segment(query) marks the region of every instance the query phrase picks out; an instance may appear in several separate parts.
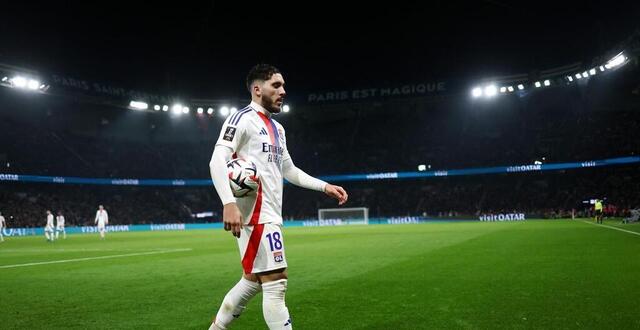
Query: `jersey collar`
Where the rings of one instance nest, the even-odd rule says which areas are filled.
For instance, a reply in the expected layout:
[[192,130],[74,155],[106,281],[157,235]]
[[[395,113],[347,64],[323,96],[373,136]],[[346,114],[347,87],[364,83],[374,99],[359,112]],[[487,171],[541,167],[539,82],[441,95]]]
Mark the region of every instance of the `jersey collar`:
[[271,113],[259,104],[253,101],[252,101],[249,106],[255,110],[255,111],[260,112],[267,116],[267,118],[271,118]]

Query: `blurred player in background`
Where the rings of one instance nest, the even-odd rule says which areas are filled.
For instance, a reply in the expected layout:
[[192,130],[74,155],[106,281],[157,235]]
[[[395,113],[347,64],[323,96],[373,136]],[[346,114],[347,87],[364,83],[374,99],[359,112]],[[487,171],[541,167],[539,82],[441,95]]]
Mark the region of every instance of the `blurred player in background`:
[[[285,95],[283,76],[276,67],[260,63],[249,71],[246,82],[252,98],[250,105],[228,117],[222,128],[209,165],[215,188],[222,202],[224,228],[237,238],[244,274],[239,281],[226,295],[210,329],[227,329],[233,320],[240,316],[250,299],[258,293],[263,292],[263,315],[269,329],[292,329],[292,323],[285,301],[287,282],[285,247],[282,232],[282,202],[283,178],[300,187],[324,192],[328,196],[338,199],[340,206],[347,201],[348,195],[344,189],[312,177],[296,167],[292,161],[287,149],[284,128],[271,117],[281,111]],[[234,154],[241,158],[253,161],[257,166],[260,183],[256,196],[235,199],[228,182],[226,163]]]
[[3,218],[1,211],[0,214],[0,242],[2,242],[4,241],[3,234],[3,230],[6,226],[6,222],[4,216]]
[[596,222],[601,224],[602,223],[603,215],[603,201],[599,199],[596,199],[594,206],[595,214],[595,218]]
[[97,212],[96,211],[96,216],[94,222],[96,224],[102,240],[105,239],[106,227],[108,223],[108,216],[107,212],[104,208],[103,205],[99,205],[99,208]]
[[52,242],[55,239],[54,234],[54,217],[50,210],[46,211],[47,216],[45,228],[44,227],[45,237],[46,237],[48,242]]
[[58,211],[58,215],[56,217],[56,239],[60,238],[59,237],[59,233],[62,232],[63,234],[63,239],[66,239],[65,223],[65,219],[61,211]]

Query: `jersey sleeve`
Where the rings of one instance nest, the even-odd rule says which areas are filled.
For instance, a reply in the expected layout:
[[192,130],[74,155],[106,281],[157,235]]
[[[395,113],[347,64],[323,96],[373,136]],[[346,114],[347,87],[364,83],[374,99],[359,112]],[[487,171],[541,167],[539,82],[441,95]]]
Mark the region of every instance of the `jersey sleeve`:
[[217,146],[219,145],[228,147],[232,149],[232,152],[236,152],[244,141],[244,134],[246,130],[245,125],[245,121],[240,121],[236,114],[229,116],[225,121],[221,129],[216,145]]

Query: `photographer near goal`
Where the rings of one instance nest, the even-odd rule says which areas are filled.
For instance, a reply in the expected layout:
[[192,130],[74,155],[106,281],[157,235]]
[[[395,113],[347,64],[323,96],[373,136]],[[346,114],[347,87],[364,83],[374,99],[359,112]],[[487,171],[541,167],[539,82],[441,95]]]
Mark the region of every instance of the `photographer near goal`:
[[[263,315],[269,329],[292,329],[291,320],[285,301],[287,282],[285,247],[282,232],[282,200],[283,178],[300,187],[320,191],[338,200],[340,206],[347,201],[348,195],[342,187],[330,184],[310,176],[294,165],[288,152],[284,128],[271,117],[280,112],[285,97],[284,80],[278,69],[268,64],[258,64],[249,71],[246,82],[252,101],[247,107],[229,116],[223,125],[209,165],[213,183],[224,207],[223,212],[224,228],[237,238],[244,273],[240,280],[226,295],[210,329],[226,329],[235,318],[239,317],[250,299],[263,290]],[[256,195],[235,199],[228,182],[226,162],[233,156],[253,161],[257,165],[260,181]]]

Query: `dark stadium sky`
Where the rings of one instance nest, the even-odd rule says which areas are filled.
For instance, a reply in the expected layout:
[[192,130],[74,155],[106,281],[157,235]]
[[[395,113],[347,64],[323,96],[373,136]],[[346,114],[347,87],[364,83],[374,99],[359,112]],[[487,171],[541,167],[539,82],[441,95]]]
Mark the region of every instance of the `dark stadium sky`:
[[243,95],[243,77],[251,66],[260,61],[274,63],[285,72],[290,91],[378,86],[393,82],[412,82],[439,79],[465,79],[473,77],[521,73],[587,60],[608,50],[639,27],[640,15],[636,2],[567,3],[560,1],[544,4],[539,2],[481,1],[471,4],[460,1],[431,1],[428,5],[405,2],[363,2],[357,7],[346,7],[345,3],[311,2],[291,7],[278,2],[229,6],[223,2],[212,1],[175,5],[90,4],[76,5],[59,3],[44,5],[4,5],[0,27],[0,63],[14,64],[81,78],[114,83],[142,90],[177,93],[194,97],[211,98]]

